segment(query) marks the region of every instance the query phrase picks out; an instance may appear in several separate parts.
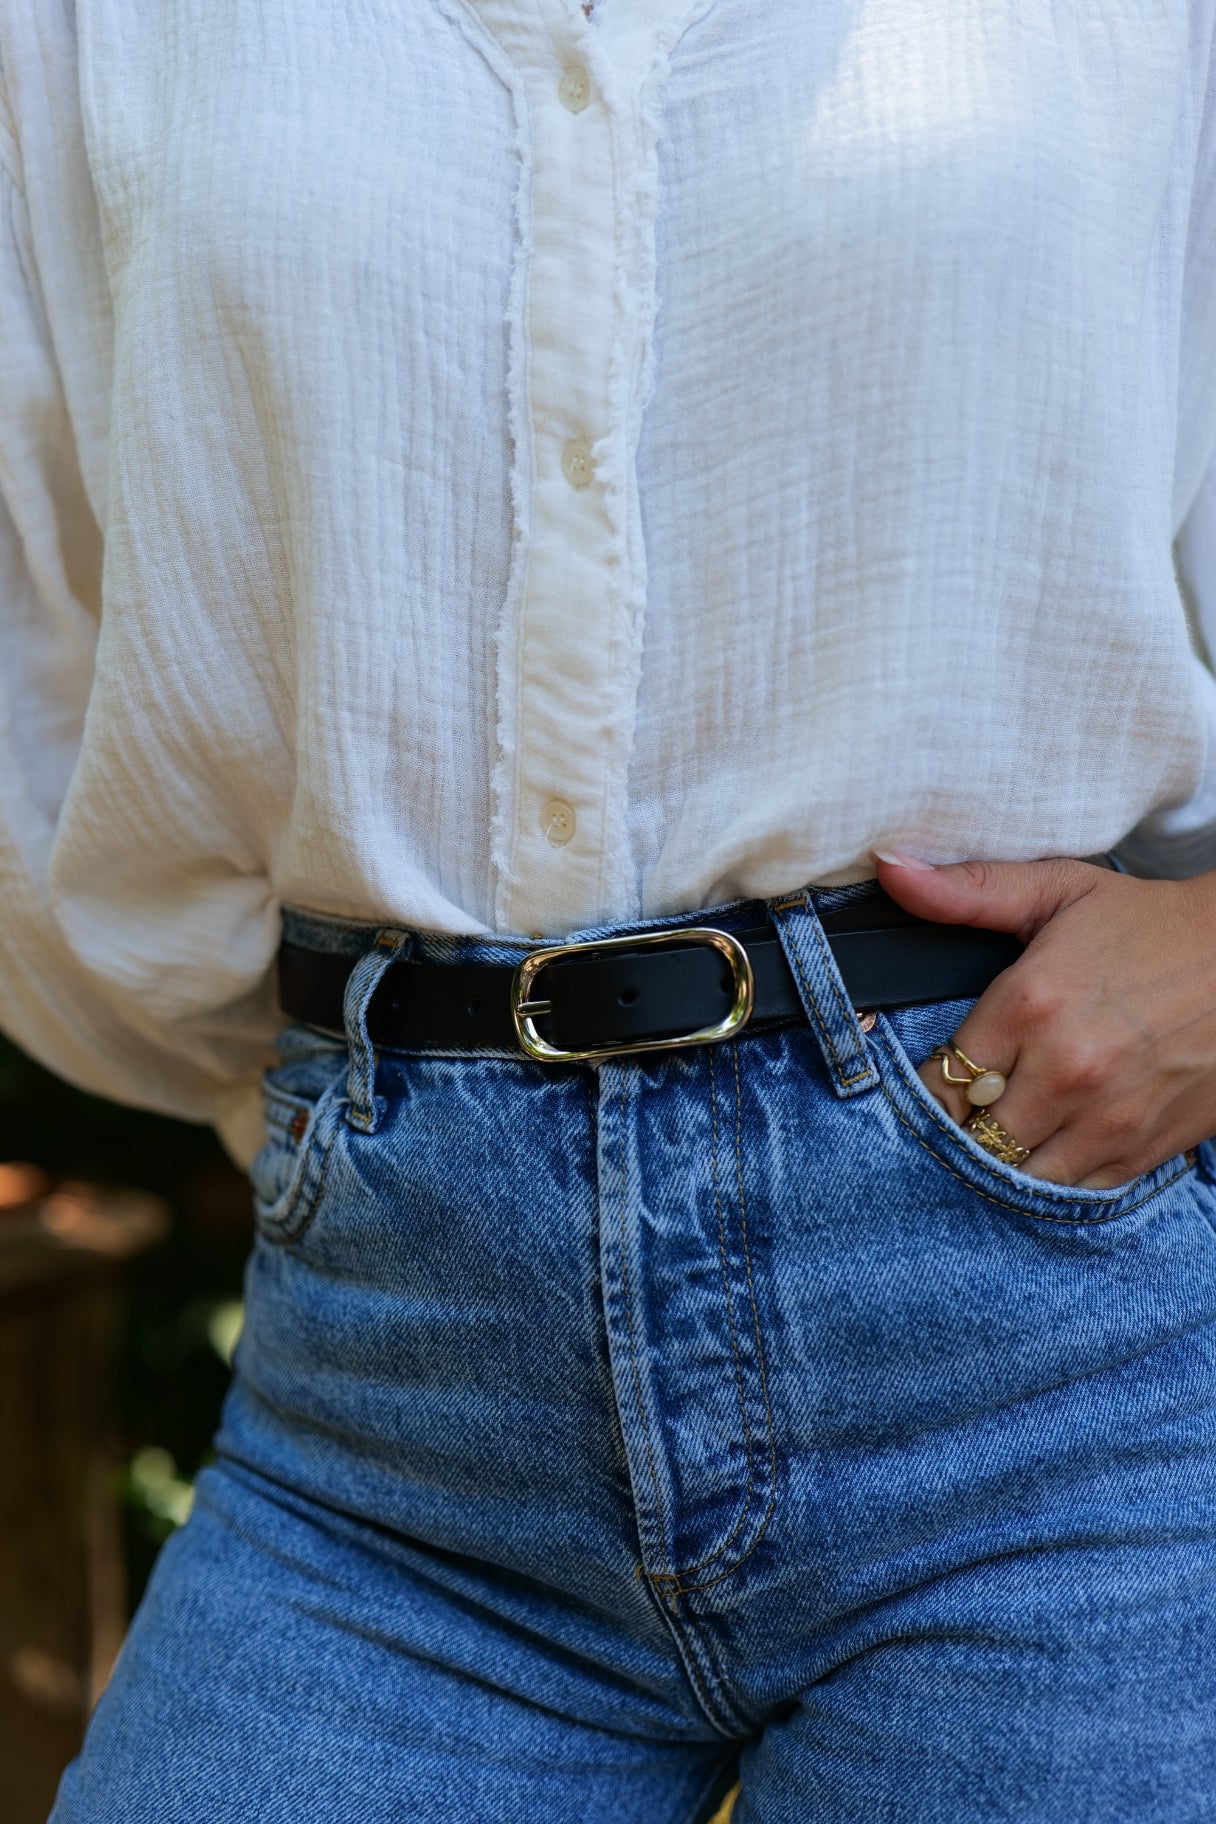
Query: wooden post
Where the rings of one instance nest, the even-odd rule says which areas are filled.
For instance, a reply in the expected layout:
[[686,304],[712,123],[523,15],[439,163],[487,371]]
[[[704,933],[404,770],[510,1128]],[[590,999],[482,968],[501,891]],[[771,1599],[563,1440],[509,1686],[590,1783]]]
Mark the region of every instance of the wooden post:
[[107,1677],[121,1641],[125,1611],[119,1524],[119,1469],[112,1410],[115,1349],[123,1303],[123,1263],[164,1233],[167,1213],[157,1199],[66,1184],[50,1194],[33,1168],[0,1166],[0,1818],[7,1824],[45,1824],[62,1769],[78,1749],[89,1712]]

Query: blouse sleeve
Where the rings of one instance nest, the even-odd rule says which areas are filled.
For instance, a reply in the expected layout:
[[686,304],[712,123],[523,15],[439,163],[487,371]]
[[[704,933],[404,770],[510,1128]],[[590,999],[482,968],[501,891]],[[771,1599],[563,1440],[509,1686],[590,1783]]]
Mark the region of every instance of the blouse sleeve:
[[1153,813],[1119,845],[1118,855],[1137,873],[1179,878],[1216,868],[1216,630],[1216,66],[1213,62],[1213,8],[1207,4],[1193,9],[1193,66],[1197,73],[1196,95],[1182,128],[1182,157],[1190,176],[1185,252],[1177,324],[1177,392],[1171,535],[1180,599],[1188,618],[1194,651],[1191,683],[1207,733],[1206,758],[1188,801]]
[[39,276],[21,163],[0,99],[0,1026],[40,1062],[81,1088],[190,1119],[214,1122],[233,1155],[246,1163],[261,1138],[257,1086],[265,1051],[266,1009],[216,1009],[206,1035],[155,1023],[80,959],[57,922],[54,889],[57,829],[72,783],[88,707],[100,613],[102,538],[84,478],[57,342]]
[[1178,397],[1173,502],[1173,527],[1178,571],[1201,651],[1209,657],[1216,653],[1216,73],[1210,48],[1195,61],[1210,72],[1197,105],[1193,169],[1178,324]]

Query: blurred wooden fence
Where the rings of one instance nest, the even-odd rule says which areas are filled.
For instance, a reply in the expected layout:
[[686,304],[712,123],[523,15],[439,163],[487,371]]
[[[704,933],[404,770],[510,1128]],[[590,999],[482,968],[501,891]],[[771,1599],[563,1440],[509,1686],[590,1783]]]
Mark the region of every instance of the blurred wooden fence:
[[110,1670],[125,1624],[125,1598],[119,1532],[119,1469],[111,1405],[125,1263],[163,1233],[167,1214],[157,1199],[66,1185],[51,1193],[34,1168],[0,1165],[0,1817],[4,1824],[45,1824],[61,1771],[78,1748],[86,1718]]

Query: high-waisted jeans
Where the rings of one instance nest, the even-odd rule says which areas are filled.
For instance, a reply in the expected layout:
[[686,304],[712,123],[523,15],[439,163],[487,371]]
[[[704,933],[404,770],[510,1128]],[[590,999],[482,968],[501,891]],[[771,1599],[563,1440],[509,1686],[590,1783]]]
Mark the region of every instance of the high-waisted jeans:
[[[770,911],[805,1000],[807,1022],[681,1050],[554,1066],[502,1054],[371,1053],[364,1013],[382,961],[366,961],[348,1001],[347,1043],[291,1027],[265,1087],[271,1138],[255,1164],[256,1235],[233,1383],[191,1518],[164,1550],[80,1759],[65,1775],[54,1824],[697,1824],[740,1779],[735,1824],[1179,1824],[1216,1819],[1216,1150],[1207,1145],[1115,1190],[1070,1190],[997,1163],[944,1115],[914,1068],[964,1018],[969,1001],[897,1011],[864,1030],[843,992],[815,912],[865,887],[712,908],[699,919],[742,929]],[[412,934],[415,955],[513,961],[524,942]],[[353,956],[370,950],[373,933],[299,917],[288,928]]]

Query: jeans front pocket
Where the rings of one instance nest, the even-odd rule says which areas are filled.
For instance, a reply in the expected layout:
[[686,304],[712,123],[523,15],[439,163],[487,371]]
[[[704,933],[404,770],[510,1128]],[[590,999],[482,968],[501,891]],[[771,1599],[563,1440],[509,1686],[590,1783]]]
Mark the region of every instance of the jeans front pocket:
[[279,1062],[267,1071],[262,1083],[267,1139],[250,1167],[256,1226],[270,1240],[287,1243],[301,1235],[312,1219],[323,1192],[330,1154],[347,1106],[347,1054],[345,1045],[297,1027],[289,1027],[278,1039]]
[[1167,1188],[1193,1171],[1193,1162],[1180,1154],[1123,1184],[1103,1189],[1088,1189],[1041,1179],[996,1159],[948,1115],[920,1078],[918,1066],[957,1031],[976,1002],[962,999],[878,1014],[870,1039],[880,1062],[882,1089],[909,1142],[935,1158],[943,1168],[990,1201],[1045,1222],[1071,1225],[1105,1223],[1130,1215]]

